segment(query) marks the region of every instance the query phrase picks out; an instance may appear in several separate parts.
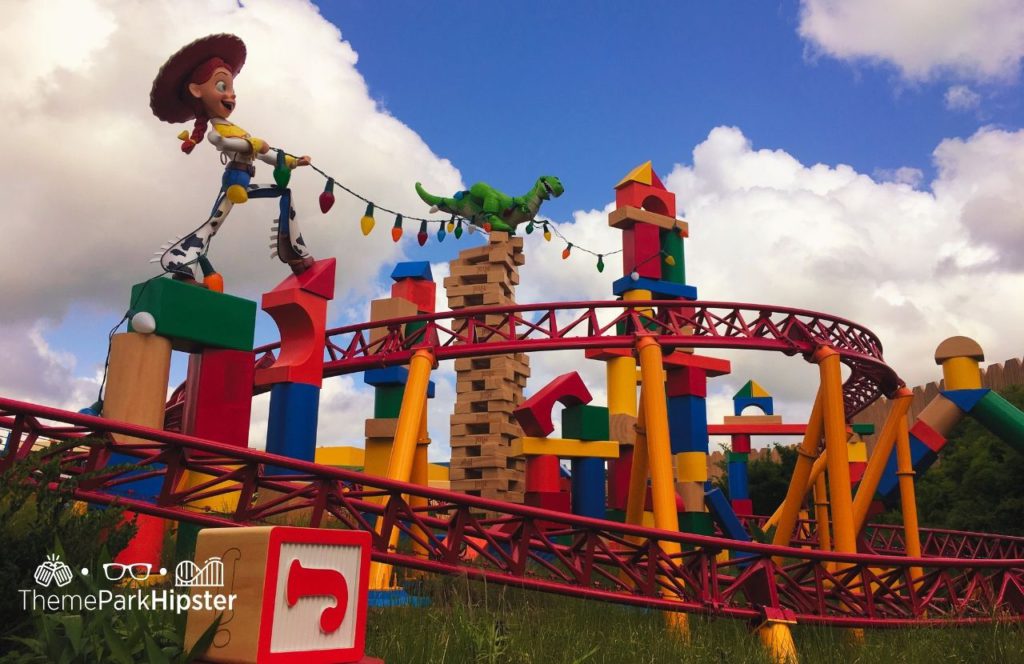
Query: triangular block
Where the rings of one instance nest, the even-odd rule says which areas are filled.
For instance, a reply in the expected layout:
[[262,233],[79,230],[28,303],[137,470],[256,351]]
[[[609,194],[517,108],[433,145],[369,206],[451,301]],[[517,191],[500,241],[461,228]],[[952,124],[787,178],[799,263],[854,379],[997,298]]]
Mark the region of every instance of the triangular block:
[[[619,183],[615,185],[616,189],[630,182],[638,182],[647,185],[652,185],[653,170],[651,161],[648,161],[636,167],[625,176]],[[662,186],[659,180],[658,185]]]
[[970,413],[981,399],[991,391],[987,388],[977,389],[945,390],[940,393],[955,404],[959,409],[965,413]]
[[335,290],[336,258],[315,261],[312,266],[300,275],[291,275],[275,287],[271,292],[293,289],[300,289],[328,300],[333,299]]

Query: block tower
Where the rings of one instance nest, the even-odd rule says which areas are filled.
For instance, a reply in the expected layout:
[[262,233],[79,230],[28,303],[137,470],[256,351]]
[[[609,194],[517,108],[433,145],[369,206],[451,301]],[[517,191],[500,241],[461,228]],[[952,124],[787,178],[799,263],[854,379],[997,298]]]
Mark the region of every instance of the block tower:
[[[748,485],[748,467],[751,448],[751,434],[732,434],[731,439],[731,450],[728,455],[728,486],[732,507],[738,515],[753,515],[753,508]],[[750,380],[733,396],[734,414],[724,418],[724,424],[781,424],[782,418],[774,414],[773,396],[754,380]],[[761,411],[761,415],[743,415],[744,411],[750,407],[754,407]]]
[[[529,373],[528,357],[524,354],[516,353],[479,358],[463,358],[455,361],[457,395],[454,413],[451,418],[451,489],[469,494],[519,503],[524,499],[524,460],[513,455],[512,441],[523,434],[512,413],[521,400]],[[492,305],[510,305],[515,303],[515,287],[519,282],[518,267],[524,264],[523,239],[500,232],[491,232],[487,245],[463,251],[450,265],[450,276],[444,280],[450,310],[456,311],[468,307]],[[486,324],[497,324],[498,320],[485,320]]]

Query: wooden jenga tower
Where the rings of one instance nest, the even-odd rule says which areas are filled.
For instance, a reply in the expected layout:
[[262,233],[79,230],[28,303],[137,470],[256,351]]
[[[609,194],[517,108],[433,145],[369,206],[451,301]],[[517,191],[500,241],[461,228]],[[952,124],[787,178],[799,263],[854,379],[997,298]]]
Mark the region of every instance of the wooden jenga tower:
[[[529,373],[528,356],[519,353],[455,360],[457,396],[454,413],[451,418],[451,488],[468,494],[517,503],[524,502],[525,459],[511,456],[511,441],[523,434],[512,413],[521,400]],[[460,252],[458,259],[450,263],[450,276],[444,280],[450,310],[476,306],[515,304],[514,287],[519,283],[518,266],[524,264],[523,239],[500,232],[491,232],[488,245]],[[495,317],[486,324],[497,325],[500,317]]]

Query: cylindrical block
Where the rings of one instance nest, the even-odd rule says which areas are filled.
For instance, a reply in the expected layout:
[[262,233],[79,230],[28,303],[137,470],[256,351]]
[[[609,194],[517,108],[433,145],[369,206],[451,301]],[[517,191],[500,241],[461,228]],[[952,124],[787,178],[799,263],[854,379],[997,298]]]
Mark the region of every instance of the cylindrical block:
[[976,389],[981,387],[981,375],[978,361],[970,357],[955,357],[944,360],[942,364],[943,376],[946,390],[969,389]]
[[572,510],[574,514],[596,518],[605,518],[605,468],[603,459],[595,458],[575,458],[571,460],[572,470]]
[[677,481],[705,482],[708,478],[707,463],[707,455],[702,452],[684,452],[675,455],[677,466]]
[[730,499],[734,500],[749,498],[748,479],[748,467],[746,462],[728,462],[728,486]]
[[[109,366],[103,404],[103,417],[114,420],[160,429],[163,425],[169,375],[171,351],[171,340],[156,335],[129,332],[114,335],[111,341]],[[136,439],[115,434],[116,439],[120,442],[142,442]]]
[[526,492],[559,492],[560,469],[558,456],[553,455],[527,456],[526,467]]
[[731,446],[731,451],[735,453],[749,453],[751,450],[751,436],[748,434],[733,434],[731,438],[732,445]]

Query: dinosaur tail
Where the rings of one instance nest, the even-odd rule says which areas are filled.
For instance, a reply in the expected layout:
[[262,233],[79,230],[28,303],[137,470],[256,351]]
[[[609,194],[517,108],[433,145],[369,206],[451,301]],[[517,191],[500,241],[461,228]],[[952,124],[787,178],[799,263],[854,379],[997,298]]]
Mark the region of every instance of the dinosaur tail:
[[429,193],[423,188],[419,182],[415,182],[415,189],[420,198],[429,205],[434,206],[440,206],[445,200],[441,197],[435,196]]

